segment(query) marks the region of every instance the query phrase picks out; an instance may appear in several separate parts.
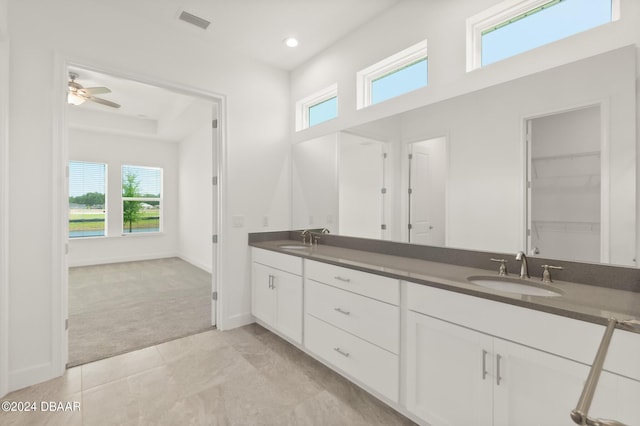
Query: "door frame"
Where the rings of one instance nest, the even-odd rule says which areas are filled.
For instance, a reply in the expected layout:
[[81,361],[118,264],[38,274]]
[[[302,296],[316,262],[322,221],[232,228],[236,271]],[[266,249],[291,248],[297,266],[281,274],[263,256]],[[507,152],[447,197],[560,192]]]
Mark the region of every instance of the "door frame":
[[530,164],[531,150],[531,142],[529,137],[530,127],[533,120],[593,107],[598,107],[600,111],[600,143],[601,185],[600,208],[600,263],[609,263],[610,259],[610,203],[609,196],[603,196],[602,189],[610,187],[610,103],[607,98],[590,100],[586,102],[569,105],[522,117],[521,124],[522,145],[523,185],[523,232],[521,232],[524,250],[530,256],[532,248],[530,230],[532,230],[531,217],[531,168]]
[[[8,380],[9,369],[8,364],[9,355],[8,351],[9,341],[8,331],[9,315],[9,304],[8,300],[9,292],[9,248],[8,239],[9,235],[8,214],[9,189],[8,185],[9,179],[9,120],[10,68],[10,44],[8,39],[0,34],[0,93],[5,93],[0,98],[0,231],[0,397],[7,394],[9,385]],[[0,33],[6,26],[5,16],[6,4],[0,3]]]
[[217,138],[216,161],[211,170],[218,177],[217,194],[217,210],[211,219],[215,221],[214,231],[218,233],[217,243],[213,248],[214,263],[212,273],[211,292],[217,291],[218,295],[217,300],[212,300],[212,325],[220,324],[222,302],[224,294],[221,278],[221,250],[218,249],[225,220],[223,206],[226,199],[227,154],[226,143],[227,99],[225,95],[175,82],[156,78],[90,61],[56,54],[54,61],[54,86],[53,91],[54,99],[60,100],[53,105],[52,172],[51,188],[52,200],[52,274],[54,285],[52,289],[52,318],[51,325],[52,347],[52,363],[56,374],[60,376],[64,373],[68,359],[68,331],[65,326],[68,316],[68,262],[67,257],[69,246],[67,233],[68,185],[69,136],[66,110],[68,67],[74,66],[123,78],[206,100],[217,105],[217,128],[213,137]]

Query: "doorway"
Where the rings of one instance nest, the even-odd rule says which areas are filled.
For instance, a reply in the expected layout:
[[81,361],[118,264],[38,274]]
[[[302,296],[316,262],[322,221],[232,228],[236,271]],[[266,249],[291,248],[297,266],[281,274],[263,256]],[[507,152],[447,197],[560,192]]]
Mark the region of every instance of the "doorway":
[[528,162],[528,206],[527,237],[529,253],[547,258],[554,258],[585,262],[600,262],[607,261],[603,245],[605,229],[602,224],[603,199],[601,185],[603,175],[602,168],[601,106],[595,105],[526,120]]
[[445,224],[446,148],[446,137],[438,137],[427,140],[409,144],[408,165],[406,175],[408,180],[407,203],[407,234],[406,241],[412,243],[435,246],[445,246]]
[[[88,67],[69,65],[68,70],[76,75],[75,81],[90,95],[106,101],[84,100],[80,106],[68,105],[66,113],[67,160],[102,163],[106,169],[102,204],[73,206],[104,209],[102,234],[78,239],[76,231],[68,241],[67,263],[74,273],[67,281],[68,321],[65,347],[74,344],[70,331],[74,326],[75,303],[99,299],[98,284],[113,283],[106,293],[113,308],[125,308],[127,316],[139,313],[143,323],[122,324],[110,337],[118,342],[127,329],[138,331],[144,338],[135,338],[129,347],[114,345],[112,350],[93,359],[113,355],[201,331],[216,325],[217,263],[216,237],[219,227],[219,189],[217,182],[219,168],[221,99],[184,90],[105,73]],[[133,173],[140,190],[134,194],[124,194],[125,173],[158,169],[161,180],[157,190],[145,190],[144,173]],[[84,274],[90,276],[92,284],[76,291],[70,287],[75,279]],[[180,326],[188,321],[179,314],[187,315],[197,310],[198,326],[190,330]],[[124,226],[126,212],[134,202],[139,205],[132,225]],[[110,318],[104,319],[107,326],[123,315],[104,310]],[[168,311],[175,308],[179,310],[169,319]],[[67,363],[79,364],[70,357],[67,350]],[[64,198],[79,195],[70,191]],[[79,312],[96,316],[98,312]],[[152,320],[152,310],[159,312]],[[70,221],[64,233],[69,234]]]

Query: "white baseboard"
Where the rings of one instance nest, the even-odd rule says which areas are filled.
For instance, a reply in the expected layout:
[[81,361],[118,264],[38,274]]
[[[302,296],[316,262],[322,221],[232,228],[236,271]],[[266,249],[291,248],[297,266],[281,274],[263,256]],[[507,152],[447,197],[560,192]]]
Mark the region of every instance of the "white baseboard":
[[60,376],[64,374],[65,370],[61,371],[52,364],[54,363],[46,363],[30,367],[15,371],[10,371],[8,375],[8,392],[12,392],[23,388],[47,381]]
[[203,263],[198,261],[183,254],[178,254],[178,257],[183,260],[209,273],[212,273],[212,268],[210,264],[208,265],[203,264]]
[[69,267],[75,267],[96,265],[128,262],[148,260],[179,257],[178,253],[173,252],[171,253],[161,253],[141,255],[135,255],[107,258],[100,258],[77,260],[69,260]]
[[244,326],[255,322],[254,316],[250,313],[244,313],[242,314],[238,314],[228,318],[221,318],[221,320],[217,326],[217,328],[223,331],[229,330]]

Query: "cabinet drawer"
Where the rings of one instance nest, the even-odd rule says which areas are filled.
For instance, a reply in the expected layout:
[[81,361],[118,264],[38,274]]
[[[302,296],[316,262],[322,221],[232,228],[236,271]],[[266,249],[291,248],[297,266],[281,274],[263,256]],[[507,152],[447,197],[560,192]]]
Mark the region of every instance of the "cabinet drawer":
[[307,278],[356,293],[396,305],[399,303],[399,281],[394,279],[377,275],[324,263],[307,260],[305,262],[305,272]]
[[363,383],[392,401],[398,402],[399,374],[399,357],[320,320],[311,315],[305,315],[305,346],[312,352],[336,367],[347,375]]
[[323,284],[308,279],[305,284],[306,312],[312,315],[389,351],[398,354],[399,348],[399,307]]
[[252,261],[277,269],[279,269],[293,274],[302,275],[302,258],[298,257],[252,247]]

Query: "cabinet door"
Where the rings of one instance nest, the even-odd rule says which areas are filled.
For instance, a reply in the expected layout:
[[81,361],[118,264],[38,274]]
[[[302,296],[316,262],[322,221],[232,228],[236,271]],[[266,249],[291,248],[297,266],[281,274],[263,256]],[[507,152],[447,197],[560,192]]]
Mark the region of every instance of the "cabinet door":
[[589,417],[593,418],[608,419],[615,420],[627,425],[640,425],[640,382],[629,378],[607,372],[603,372],[598,383],[593,402],[589,411]]
[[302,343],[302,308],[303,304],[302,285],[302,277],[281,271],[277,271],[274,275],[272,282],[276,295],[275,306],[275,322],[274,327],[280,332],[298,343]]
[[252,269],[252,314],[257,318],[269,325],[274,325],[275,321],[275,311],[274,307],[275,301],[275,291],[271,288],[276,271],[264,265],[254,262]]
[[407,346],[406,389],[407,409],[433,426],[473,426],[491,425],[493,407],[492,396],[493,376],[491,368],[492,362],[492,337],[480,333],[417,313],[411,311],[407,312]]
[[497,426],[528,426],[573,424],[569,414],[576,406],[589,371],[588,366],[550,354],[496,338],[494,342],[495,359],[494,396],[495,411],[493,423]]

